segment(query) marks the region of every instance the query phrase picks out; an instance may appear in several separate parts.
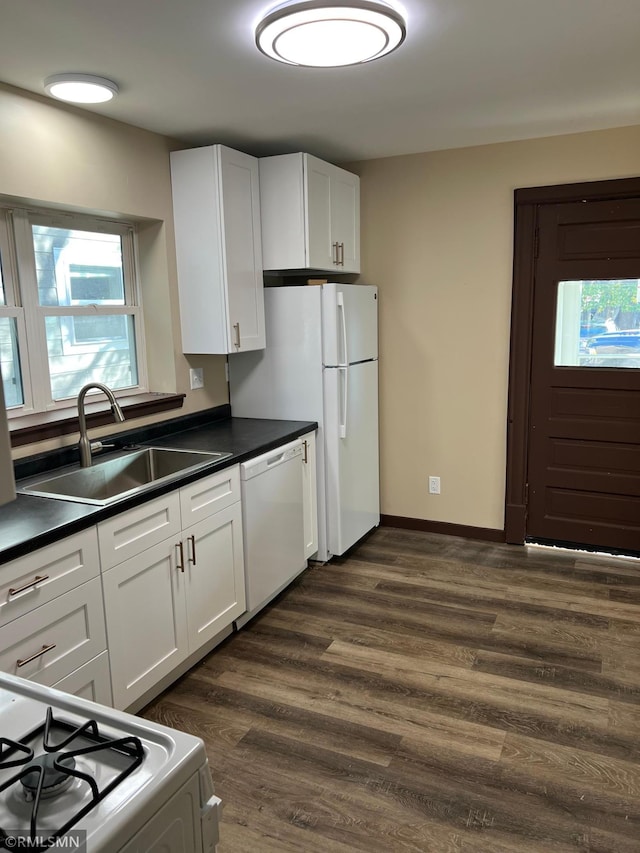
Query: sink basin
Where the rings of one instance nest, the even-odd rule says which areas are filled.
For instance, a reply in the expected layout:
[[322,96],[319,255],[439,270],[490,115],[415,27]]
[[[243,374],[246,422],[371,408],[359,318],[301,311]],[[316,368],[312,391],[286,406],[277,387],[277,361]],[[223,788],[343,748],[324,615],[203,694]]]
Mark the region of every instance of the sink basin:
[[144,490],[148,486],[173,479],[184,473],[196,470],[222,458],[229,457],[230,453],[179,450],[163,448],[146,448],[128,452],[119,457],[95,463],[91,466],[49,478],[18,489],[21,493],[102,506]]

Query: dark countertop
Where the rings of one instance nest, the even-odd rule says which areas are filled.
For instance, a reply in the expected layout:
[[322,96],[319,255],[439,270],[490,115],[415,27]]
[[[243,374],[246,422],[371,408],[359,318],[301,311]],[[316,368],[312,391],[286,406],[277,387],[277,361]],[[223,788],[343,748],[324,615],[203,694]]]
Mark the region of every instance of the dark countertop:
[[[55,499],[19,494],[15,501],[0,507],[0,565],[51,543],[196,480],[266,452],[318,428],[316,422],[233,418],[229,418],[176,432],[171,432],[140,444],[195,450],[228,452],[232,455],[170,482],[152,486],[142,492],[103,507]],[[48,475],[77,468],[78,464],[53,470],[35,479],[45,479]],[[96,460],[109,458],[107,454],[101,454]]]

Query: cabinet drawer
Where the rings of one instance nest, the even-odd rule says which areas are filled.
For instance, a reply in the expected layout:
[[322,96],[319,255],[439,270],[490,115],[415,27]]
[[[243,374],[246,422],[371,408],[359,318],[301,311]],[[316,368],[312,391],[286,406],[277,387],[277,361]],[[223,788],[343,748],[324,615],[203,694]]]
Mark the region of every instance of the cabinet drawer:
[[136,555],[170,537],[179,538],[181,528],[180,515],[180,498],[177,490],[162,497],[126,511],[98,525],[98,536],[102,569],[106,570]]
[[236,465],[223,470],[215,474],[197,481],[180,489],[180,498],[182,522],[182,527],[186,528],[240,500],[240,489],[239,466]]
[[93,527],[41,549],[31,554],[0,566],[0,626],[27,613],[76,587],[99,574],[99,559],[96,529]]
[[73,695],[109,706],[113,705],[112,700],[108,652],[105,651],[77,669],[64,678],[52,685],[57,689]]
[[12,622],[0,629],[0,670],[51,686],[106,649],[106,635],[100,578],[95,578]]

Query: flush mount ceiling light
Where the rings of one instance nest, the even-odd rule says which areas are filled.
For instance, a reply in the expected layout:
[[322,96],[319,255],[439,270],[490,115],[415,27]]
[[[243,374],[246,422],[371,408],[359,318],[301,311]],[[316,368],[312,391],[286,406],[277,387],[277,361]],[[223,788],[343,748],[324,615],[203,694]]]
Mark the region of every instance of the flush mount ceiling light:
[[406,34],[405,19],[397,10],[381,0],[299,0],[280,5],[267,14],[256,27],[256,42],[259,49],[269,57],[288,64],[315,67],[339,67],[368,62],[391,52],[401,44]]
[[74,103],[86,104],[107,102],[119,93],[117,84],[105,78],[93,75],[81,73],[64,73],[51,76],[45,80],[44,87],[48,94],[58,99]]

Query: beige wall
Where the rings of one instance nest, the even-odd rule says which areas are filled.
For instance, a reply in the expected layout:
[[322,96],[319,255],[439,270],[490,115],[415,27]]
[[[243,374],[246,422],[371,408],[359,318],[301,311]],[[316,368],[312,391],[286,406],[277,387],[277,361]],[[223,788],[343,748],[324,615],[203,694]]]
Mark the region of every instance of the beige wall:
[[[166,138],[0,84],[0,195],[37,203],[143,220],[139,243],[150,389],[156,391],[176,391],[187,394],[184,409],[170,414],[175,416],[228,402],[227,386],[224,377],[224,356],[192,357],[191,365],[181,353],[181,348],[172,221],[169,151],[179,145]],[[188,366],[204,366],[205,389],[194,392],[189,391]],[[56,446],[58,441],[20,449],[13,454],[22,456]],[[126,422],[127,428],[167,417],[161,416]],[[96,431],[96,435],[117,431],[115,426]],[[71,435],[61,443],[72,443],[77,438]]]
[[[640,174],[640,126],[620,129],[366,161],[348,166],[361,175],[363,280],[380,287],[381,484],[383,513],[489,528],[502,528],[504,512],[505,451],[512,259],[513,195],[514,188],[633,176]],[[441,476],[441,496],[428,495],[428,475]]]

